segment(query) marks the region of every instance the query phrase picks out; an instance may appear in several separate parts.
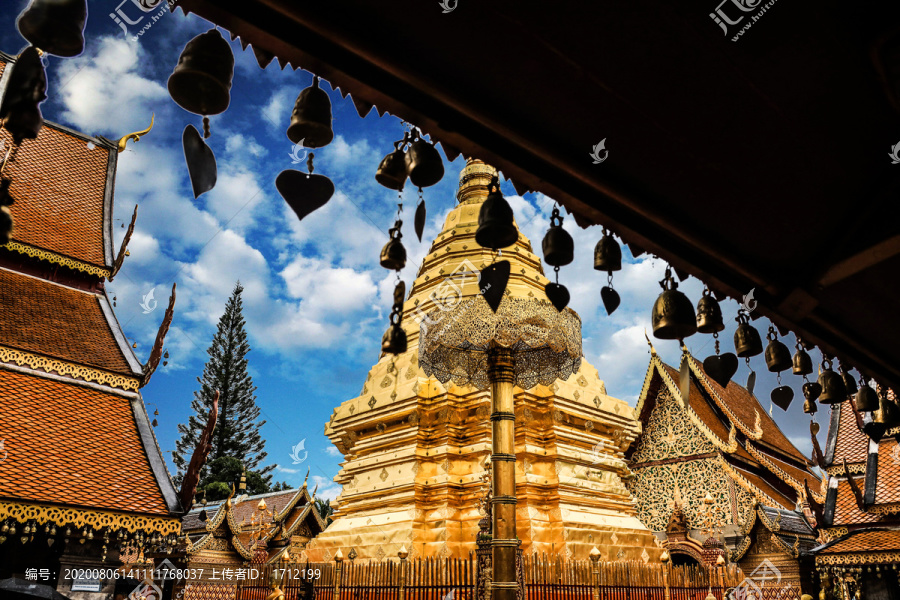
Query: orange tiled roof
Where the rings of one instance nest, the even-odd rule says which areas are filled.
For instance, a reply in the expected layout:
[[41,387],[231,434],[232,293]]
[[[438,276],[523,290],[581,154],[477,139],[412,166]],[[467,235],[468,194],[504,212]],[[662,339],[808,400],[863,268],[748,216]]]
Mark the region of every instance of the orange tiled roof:
[[865,530],[857,532],[842,540],[838,541],[833,545],[819,551],[818,554],[833,554],[867,552],[880,552],[900,550],[900,530]]
[[900,503],[900,449],[895,439],[881,441],[879,446],[877,470],[877,478],[874,504]]
[[136,424],[131,403],[127,398],[48,378],[0,369],[0,430],[5,441],[6,458],[0,470],[0,496],[5,498],[156,515],[168,515],[169,511],[151,467]]
[[[756,442],[767,446],[805,464],[807,459],[786,437],[773,419],[760,404],[757,398],[744,387],[731,380],[725,389],[710,378],[706,377],[712,390],[717,394],[746,428],[751,430],[755,429],[756,415],[759,414],[762,431],[762,438]],[[693,366],[705,374],[702,363],[692,358]]]
[[866,462],[868,453],[869,441],[868,437],[859,430],[849,399],[832,409],[840,411],[840,415],[834,453],[834,464],[840,464],[844,458],[848,464]]
[[791,510],[795,507],[795,502],[786,496],[765,479],[756,474],[732,464],[734,469],[750,483],[773,500],[777,502],[780,507]]
[[[112,151],[96,144],[92,150],[87,147],[87,140],[46,122],[35,140],[25,140],[18,150],[15,159],[7,165],[5,173],[11,180],[10,193],[15,199],[15,204],[10,208],[14,219],[13,240],[102,267],[110,267],[105,248],[104,231],[109,227],[104,224],[107,171]],[[5,129],[0,131],[0,139],[8,148],[12,143],[11,137]]]
[[[833,526],[853,524],[876,523],[881,520],[881,515],[860,511],[854,495],[849,483],[846,479],[840,479],[837,484],[837,491],[834,503],[834,515],[831,523]],[[855,475],[854,480],[862,492],[864,485],[864,477]]]
[[125,357],[101,308],[99,295],[66,287],[0,268],[0,345],[7,346],[117,373],[134,376],[134,372]]

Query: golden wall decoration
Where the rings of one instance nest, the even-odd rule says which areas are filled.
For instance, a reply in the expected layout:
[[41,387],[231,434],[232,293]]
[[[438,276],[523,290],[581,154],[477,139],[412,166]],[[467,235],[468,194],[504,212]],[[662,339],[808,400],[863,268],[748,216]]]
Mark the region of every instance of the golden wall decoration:
[[[728,491],[728,478],[716,458],[695,460],[643,467],[633,465],[636,476],[626,484],[637,504],[639,519],[652,531],[664,531],[674,507],[674,499],[677,493],[685,503],[683,509],[691,528],[696,527],[708,510],[702,501],[707,490],[714,499],[712,506],[717,520],[731,525],[732,506]],[[739,488],[736,495],[739,519],[749,519],[754,508],[753,496],[745,490]]]
[[100,267],[74,259],[70,257],[18,242],[14,241],[10,241],[0,246],[21,254],[60,265],[104,278],[108,278],[111,273],[110,268]]
[[667,389],[663,389],[658,396],[656,405],[651,413],[632,459],[634,463],[638,463],[710,453],[716,450],[715,446],[702,436],[699,433],[682,407]]
[[89,526],[93,528],[102,528],[107,527],[115,529],[122,528],[130,532],[141,531],[164,535],[181,533],[181,521],[175,517],[152,517],[129,513],[122,513],[36,504],[27,504],[15,502],[0,501],[0,520],[9,518],[21,523],[32,520],[38,524],[73,525],[77,527]]
[[50,373],[54,373],[130,391],[137,391],[140,387],[138,379],[115,374],[56,359],[51,358],[12,348],[0,346],[0,361]]

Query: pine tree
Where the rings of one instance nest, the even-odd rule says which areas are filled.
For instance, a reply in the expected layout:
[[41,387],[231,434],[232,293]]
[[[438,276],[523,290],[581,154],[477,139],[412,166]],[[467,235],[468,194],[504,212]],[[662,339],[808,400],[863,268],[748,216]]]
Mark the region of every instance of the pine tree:
[[[177,425],[181,436],[173,453],[173,461],[178,470],[176,482],[180,483],[198,439],[207,420],[216,390],[219,390],[219,412],[208,461],[201,474],[201,488],[211,484],[210,476],[216,477],[209,469],[209,463],[228,457],[239,460],[250,474],[267,455],[259,430],[266,421],[258,421],[260,410],[256,405],[255,388],[247,369],[248,362],[246,357],[250,350],[242,314],[242,286],[237,282],[218,325],[217,331],[208,350],[209,359],[204,368],[202,377],[197,378],[201,390],[195,392],[191,407],[195,414],[190,417],[188,423]],[[271,483],[273,464],[257,471],[268,489]],[[225,469],[220,471],[224,477],[231,470]],[[229,485],[234,482],[230,479],[220,482]]]

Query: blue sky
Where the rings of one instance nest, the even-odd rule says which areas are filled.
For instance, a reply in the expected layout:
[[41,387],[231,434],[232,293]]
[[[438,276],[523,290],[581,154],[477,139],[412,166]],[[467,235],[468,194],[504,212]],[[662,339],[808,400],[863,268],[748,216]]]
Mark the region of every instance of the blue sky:
[[[328,146],[315,150],[316,171],[333,179],[337,191],[326,206],[299,222],[275,189],[274,179],[281,170],[306,166],[292,164],[292,145],[285,134],[296,95],[312,81],[311,72],[280,69],[276,60],[262,71],[250,48],[243,52],[237,41],[231,43],[236,61],[230,108],[212,119],[212,136],[208,141],[218,160],[217,188],[195,200],[191,192],[181,146],[182,130],[189,123],[201,130],[201,117],[183,111],[168,97],[166,82],[186,41],[212,26],[195,15],[141,13],[134,2],[90,1],[85,54],[71,59],[48,57],[48,100],[41,106],[45,118],[90,134],[115,139],[146,127],[155,113],[155,129],[120,155],[115,191],[117,248],[135,204],[141,205],[128,259],[108,290],[127,336],[138,342],[138,357],[146,361],[173,282],[179,284],[175,318],[166,343],[171,359],[142,391],[149,410],[159,409],[157,436],[170,464],[179,422],[185,422],[212,335],[236,279],[245,286],[244,305],[252,351],[248,357],[265,425],[267,464],[277,464],[275,478],[299,486],[308,467],[323,497],[334,497],[340,490],[331,480],[339,468],[341,457],[322,432],[335,405],[358,394],[370,368],[377,360],[390,309],[393,275],[380,267],[377,258],[396,210],[396,193],[379,186],[373,178],[380,159],[405,132],[400,119],[373,111],[362,120],[349,100],[323,82],[333,104],[335,140]],[[581,231],[569,216],[564,223],[576,240],[576,261],[560,271],[560,282],[570,287],[573,308],[583,317],[585,358],[597,368],[610,394],[635,404],[650,357],[644,337],[665,265],[645,255],[635,261],[625,249],[626,266],[613,279],[623,303],[609,318],[598,295],[607,278],[592,269],[593,246],[602,234],[599,227]],[[411,259],[402,275],[408,285],[455,200],[456,181],[465,160],[461,157],[446,165],[445,179],[425,192],[429,215],[423,244],[416,240],[411,227],[416,192],[406,191],[405,243]],[[538,249],[554,202],[541,194],[516,195],[509,181],[501,188],[513,206],[521,229]],[[787,414],[775,407],[775,419],[802,451],[809,455],[808,418],[802,412],[801,379],[787,373],[783,378],[797,393]],[[17,0],[0,23],[0,50],[16,55],[25,45],[11,18],[28,4]],[[767,408],[769,391],[777,385],[760,355],[752,360],[758,376],[756,391]],[[727,327],[721,338],[723,351],[731,351],[737,302],[722,302]],[[712,353],[713,337],[699,334],[687,339],[688,348],[700,359]],[[671,364],[678,364],[677,342],[654,341],[660,355]],[[119,7],[135,23],[127,36],[109,15]],[[309,455],[304,464],[292,465],[291,448],[303,439]],[[681,287],[696,304],[703,285],[691,277]],[[145,315],[139,303],[153,289],[159,308]],[[615,161],[616,141],[610,138],[608,163]],[[745,382],[748,368],[742,363],[735,380]],[[754,323],[764,336],[769,323],[762,318]],[[828,427],[820,408],[821,442]],[[784,340],[793,349],[793,335]]]

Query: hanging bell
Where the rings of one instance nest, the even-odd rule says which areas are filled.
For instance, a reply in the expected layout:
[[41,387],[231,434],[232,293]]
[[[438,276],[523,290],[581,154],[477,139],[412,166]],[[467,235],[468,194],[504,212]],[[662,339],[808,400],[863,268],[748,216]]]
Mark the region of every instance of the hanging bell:
[[84,39],[83,32],[87,17],[87,0],[33,0],[17,18],[16,25],[22,36],[34,46],[47,53],[63,57],[72,57],[81,54],[84,49]]
[[708,289],[705,289],[701,298],[698,302],[696,314],[697,328],[698,333],[711,334],[722,331],[725,327],[723,322],[723,318],[720,306]]
[[383,336],[381,349],[384,354],[401,354],[407,351],[407,334],[399,324],[399,318],[394,322],[396,313],[393,313],[391,320],[393,321]]
[[230,45],[215,28],[195,37],[187,43],[180,56],[177,64],[167,83],[169,94],[176,103],[187,111],[204,116],[218,114],[226,110],[230,103],[230,92],[234,70],[234,57]]
[[654,303],[651,318],[654,336],[661,339],[676,339],[680,340],[693,334],[697,331],[696,317],[693,306],[685,294],[677,290],[678,283],[671,276],[671,268],[667,267],[664,278],[660,283],[663,291]]
[[803,409],[804,413],[809,414],[815,414],[817,411],[817,406],[815,401],[813,400],[806,399],[803,405]]
[[406,260],[406,251],[401,241],[402,236],[400,229],[402,223],[399,219],[389,231],[391,239],[383,248],[381,252],[380,263],[382,267],[391,270],[399,271],[404,268]]
[[499,190],[499,179],[495,175],[490,184],[490,192],[481,206],[478,221],[478,226],[475,236],[476,242],[483,247],[498,250],[513,245],[518,239],[519,232],[514,223],[512,209]]
[[825,360],[822,364],[819,377],[818,382],[822,389],[819,401],[824,404],[838,404],[847,399],[848,395],[842,377],[831,369],[831,360]]
[[293,144],[302,142],[303,147],[318,148],[329,144],[333,138],[332,119],[332,106],[328,94],[319,87],[319,79],[316,75],[311,86],[301,91],[297,98],[292,113],[290,125],[287,131],[287,136]]
[[600,271],[605,271],[609,272],[621,270],[622,251],[620,246],[616,240],[604,230],[604,234],[597,243],[594,250],[594,269]]
[[879,399],[877,394],[873,388],[866,384],[859,387],[856,397],[856,407],[859,412],[870,412],[879,410]]
[[434,145],[420,137],[416,136],[415,140],[411,143],[405,155],[406,167],[410,182],[415,186],[420,188],[432,186],[440,181],[444,174],[444,166],[439,153]]
[[799,341],[798,341],[792,363],[793,363],[792,372],[796,375],[806,376],[813,372],[813,368],[812,361],[809,355],[800,345]]
[[760,334],[754,327],[749,324],[749,318],[746,312],[741,310],[736,320],[740,323],[734,334],[734,341],[737,357],[747,358],[761,354],[763,351]]
[[884,426],[886,430],[900,425],[900,409],[895,402],[889,399],[883,388],[880,394],[880,408],[873,413],[873,421]]
[[574,260],[574,241],[570,234],[562,228],[563,219],[559,212],[558,207],[554,207],[550,219],[551,225],[542,241],[542,247],[544,258],[544,262],[550,266],[559,267],[569,264]]
[[401,142],[395,142],[395,149],[383,158],[376,172],[375,177],[376,181],[389,189],[402,191],[407,177],[407,169],[405,152],[400,148]]
[[35,139],[41,129],[43,121],[39,105],[46,97],[47,82],[45,70],[36,47],[29,46],[17,58],[11,69],[0,109],[0,124],[11,133],[16,146],[26,139]]
[[770,326],[767,338],[769,342],[765,350],[765,359],[767,367],[770,372],[780,372],[792,367],[792,362],[790,352],[786,345],[778,340],[774,327]]

